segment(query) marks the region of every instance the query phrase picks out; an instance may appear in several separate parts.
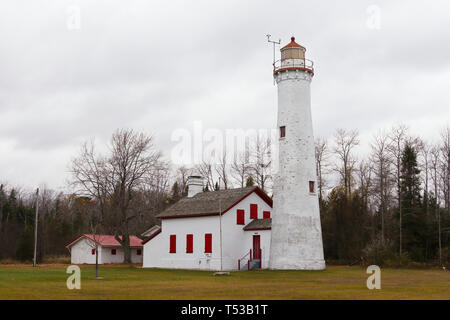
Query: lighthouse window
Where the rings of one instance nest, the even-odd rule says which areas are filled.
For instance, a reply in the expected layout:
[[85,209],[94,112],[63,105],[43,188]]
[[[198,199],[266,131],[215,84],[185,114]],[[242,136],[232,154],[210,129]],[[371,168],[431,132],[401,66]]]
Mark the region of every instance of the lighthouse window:
[[286,127],[285,126],[281,126],[280,129],[280,138],[284,138],[285,137],[286,129],[285,131]]
[[315,185],[314,181],[309,181],[309,191],[310,193],[314,193],[315,191]]

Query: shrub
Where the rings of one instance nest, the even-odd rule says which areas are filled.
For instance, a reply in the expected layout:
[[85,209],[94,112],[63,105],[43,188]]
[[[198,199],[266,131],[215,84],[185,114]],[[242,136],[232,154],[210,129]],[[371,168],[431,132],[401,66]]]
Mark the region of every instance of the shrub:
[[[442,249],[442,264],[445,266],[449,266],[450,264],[450,247],[445,247],[443,248]],[[439,251],[438,254],[437,252],[438,256],[439,256]]]
[[48,256],[43,259],[42,263],[55,264],[69,264],[71,263],[71,259],[70,256]]
[[407,253],[403,253],[400,257],[400,255],[395,253],[393,256],[383,261],[383,266],[388,267],[397,268],[404,267],[423,268],[424,264],[418,263],[412,263]]
[[364,248],[363,251],[364,258],[366,263],[370,265],[374,265],[383,266],[389,264],[393,265],[396,260],[395,247],[392,241],[386,240],[382,241],[381,237],[377,237]]

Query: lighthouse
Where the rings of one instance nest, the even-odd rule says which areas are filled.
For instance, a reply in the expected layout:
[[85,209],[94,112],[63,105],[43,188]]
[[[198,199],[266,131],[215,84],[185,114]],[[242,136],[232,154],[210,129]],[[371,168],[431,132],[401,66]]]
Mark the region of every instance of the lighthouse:
[[281,60],[274,63],[273,75],[277,84],[278,92],[278,107],[277,122],[279,145],[279,166],[274,181],[273,211],[272,220],[269,269],[299,270],[321,270],[325,268],[317,187],[313,130],[312,126],[310,85],[314,74],[313,62],[305,58],[306,49],[296,42],[293,36],[291,42],[281,49]]

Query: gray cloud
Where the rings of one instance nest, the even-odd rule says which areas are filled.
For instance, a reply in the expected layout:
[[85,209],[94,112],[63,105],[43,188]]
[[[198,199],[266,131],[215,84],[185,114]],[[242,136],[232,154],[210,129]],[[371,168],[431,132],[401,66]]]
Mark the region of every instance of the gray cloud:
[[[0,8],[0,179],[23,185],[34,185],[44,182],[56,187],[63,186],[68,162],[82,141],[91,137],[104,142],[117,127],[128,127],[153,133],[160,148],[169,156],[173,144],[169,137],[176,128],[192,128],[192,121],[202,120],[205,128],[270,128],[276,123],[276,91],[271,78],[272,49],[266,42],[265,34],[270,33],[285,44],[293,33],[298,42],[306,46],[308,57],[315,61],[316,70],[312,90],[312,105],[316,135],[331,137],[336,128],[358,128],[366,141],[379,129],[400,122],[408,123],[412,130],[431,140],[438,136],[438,130],[450,120],[448,88],[450,81],[449,47],[450,23],[446,16],[450,7],[445,1],[348,1],[344,2],[324,1],[318,3],[294,1],[143,1],[29,1],[2,2]],[[380,30],[368,29],[368,5],[378,5],[381,16]],[[79,6],[81,30],[68,30],[69,6]]]

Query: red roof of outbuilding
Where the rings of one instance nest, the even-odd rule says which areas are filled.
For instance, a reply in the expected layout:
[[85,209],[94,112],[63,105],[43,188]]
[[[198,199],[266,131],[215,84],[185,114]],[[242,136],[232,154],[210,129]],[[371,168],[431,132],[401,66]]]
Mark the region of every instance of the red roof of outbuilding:
[[291,37],[291,42],[282,48],[283,49],[291,47],[297,47],[306,49],[304,47],[295,42],[295,37]]
[[[79,240],[84,237],[96,242],[101,246],[108,247],[119,247],[121,246],[119,242],[117,241],[113,235],[99,235],[87,234],[83,234],[78,237],[65,246],[68,247],[72,245]],[[143,247],[142,242],[142,240],[137,237],[133,235],[129,235],[130,241],[130,247]]]

